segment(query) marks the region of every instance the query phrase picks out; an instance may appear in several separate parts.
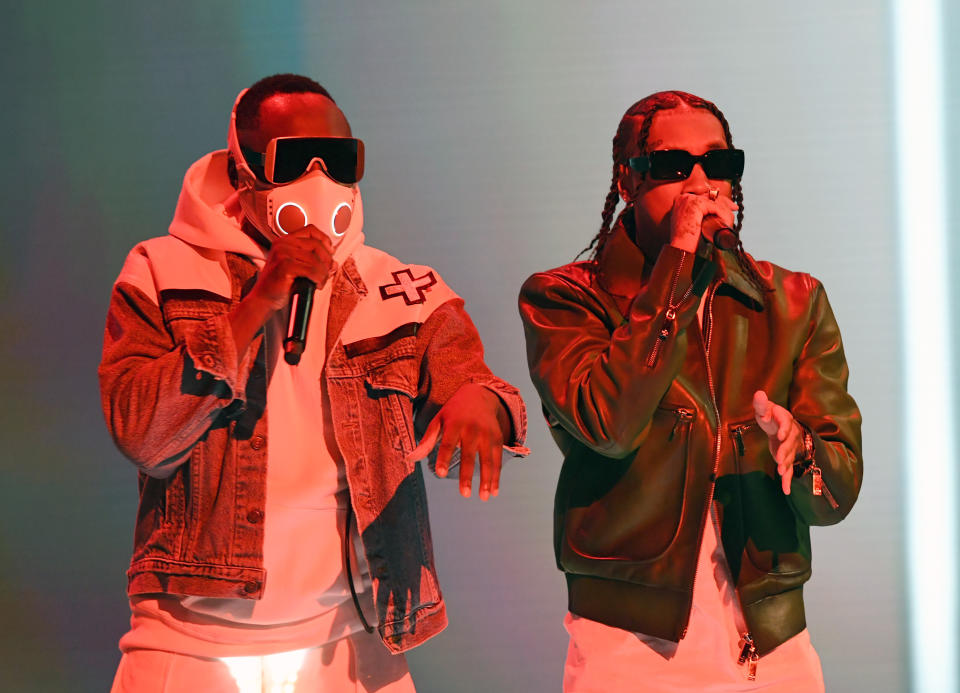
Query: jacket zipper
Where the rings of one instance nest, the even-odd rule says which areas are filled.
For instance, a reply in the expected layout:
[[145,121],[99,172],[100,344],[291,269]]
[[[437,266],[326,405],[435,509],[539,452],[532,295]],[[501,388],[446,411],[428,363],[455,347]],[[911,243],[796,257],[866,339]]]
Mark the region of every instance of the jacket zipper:
[[663,324],[647,360],[647,366],[652,367],[655,365],[660,352],[661,344],[668,339],[673,328],[676,317],[676,308],[692,292],[692,284],[687,290],[682,298],[678,302],[674,302],[675,295],[686,256],[682,255],[678,264],[674,277]]
[[741,458],[745,455],[745,447],[743,441],[742,432],[748,428],[748,425],[738,425],[733,428],[732,432],[735,438],[735,442],[737,449],[737,451]]
[[[698,549],[702,543],[707,519],[715,523],[711,508],[715,487],[716,475],[718,471],[722,437],[722,426],[709,359],[712,330],[712,302],[719,284],[715,283],[708,292],[704,324],[705,332],[703,336],[706,371],[711,400],[716,420],[716,429],[713,466],[705,510],[705,516],[701,528],[697,545]],[[741,651],[738,663],[748,662],[747,679],[753,682],[756,678],[759,657],[751,635],[748,631],[741,638]],[[743,452],[742,430],[746,427],[736,427],[735,432],[739,452]],[[691,594],[691,603],[686,616],[688,625],[692,606],[692,596],[696,583],[696,571],[695,571]],[[687,626],[682,631],[681,638],[686,634]],[[739,602],[739,591],[734,587]],[[742,604],[738,604],[740,608],[742,613]]]
[[668,441],[672,441],[681,423],[692,420],[694,416],[694,412],[690,409],[684,408],[678,408],[675,413],[676,419],[668,438]]
[[[746,678],[750,681],[755,681],[759,658],[752,635],[748,630],[741,634],[739,643],[740,653],[737,661],[738,665],[747,664]],[[749,428],[749,424],[741,424],[731,428],[738,455],[738,463],[737,474],[741,471],[739,464],[745,454],[745,448],[743,440],[743,432]],[[734,584],[734,589],[739,601],[739,591]]]
[[[704,518],[701,524],[697,542],[698,556],[708,518],[713,521],[711,507],[714,491],[716,475],[718,470],[721,445],[721,431],[719,410],[717,405],[713,380],[709,362],[710,333],[712,318],[712,304],[713,298],[719,285],[714,283],[707,294],[704,326],[707,332],[703,337],[706,371],[711,400],[717,423],[714,450],[712,473],[710,478],[708,495],[705,503]],[[685,638],[692,608],[692,602],[697,578],[695,566],[694,576],[691,586],[691,595],[684,626],[680,635],[680,639]]]

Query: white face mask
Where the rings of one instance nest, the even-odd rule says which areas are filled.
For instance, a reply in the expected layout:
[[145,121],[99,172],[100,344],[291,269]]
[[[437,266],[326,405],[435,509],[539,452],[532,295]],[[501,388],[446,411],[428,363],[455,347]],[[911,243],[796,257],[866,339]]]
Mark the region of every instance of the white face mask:
[[273,188],[267,192],[265,213],[268,225],[276,235],[285,235],[310,223],[328,236],[335,248],[352,231],[362,228],[362,208],[359,190],[355,185],[346,186],[333,181],[321,169],[314,169],[291,183]]

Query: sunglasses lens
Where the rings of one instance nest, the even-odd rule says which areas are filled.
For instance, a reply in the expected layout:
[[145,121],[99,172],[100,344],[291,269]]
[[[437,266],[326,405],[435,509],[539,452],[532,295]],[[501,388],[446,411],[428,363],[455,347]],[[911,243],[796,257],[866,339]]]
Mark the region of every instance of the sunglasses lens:
[[284,138],[277,140],[273,172],[273,183],[278,184],[290,183],[304,174],[314,159],[322,160],[325,171],[333,179],[340,183],[348,185],[355,183],[363,176],[363,145],[361,141],[353,138]]
[[736,149],[721,149],[708,152],[702,159],[704,171],[708,178],[730,180],[738,178],[742,175],[744,166],[744,154],[742,150]]
[[681,180],[687,178],[691,173],[695,158],[684,150],[657,150],[649,153],[650,166],[649,170],[651,178],[658,180]]

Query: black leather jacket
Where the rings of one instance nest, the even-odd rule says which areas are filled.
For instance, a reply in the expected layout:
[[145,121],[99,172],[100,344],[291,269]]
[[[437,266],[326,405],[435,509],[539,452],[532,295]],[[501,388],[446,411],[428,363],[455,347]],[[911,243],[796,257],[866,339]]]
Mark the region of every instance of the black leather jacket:
[[[567,574],[570,611],[609,625],[676,641],[684,636],[690,613],[697,559],[711,500],[715,500],[722,542],[747,625],[761,656],[805,628],[801,587],[811,575],[810,526],[837,523],[852,509],[862,482],[860,414],[846,387],[848,373],[838,327],[820,282],[762,261],[755,265],[773,291],[764,295],[749,283],[730,253],[717,253],[715,262],[695,261],[695,255],[665,245],[645,282],[641,280],[644,257],[619,223],[598,263],[579,262],[531,276],[519,294],[530,371],[553,436],[565,457],[555,499],[555,549],[558,566]],[[827,490],[814,496],[811,472],[793,480],[791,494],[784,495],[766,437],[754,420],[751,396],[760,388],[813,433],[816,467]],[[696,310],[705,292],[702,329]]]

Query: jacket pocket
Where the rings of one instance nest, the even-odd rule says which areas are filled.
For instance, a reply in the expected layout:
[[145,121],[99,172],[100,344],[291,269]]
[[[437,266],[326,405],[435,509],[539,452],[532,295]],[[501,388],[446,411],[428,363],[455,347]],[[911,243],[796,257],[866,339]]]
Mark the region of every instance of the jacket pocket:
[[565,517],[565,552],[573,552],[574,561],[585,558],[636,561],[651,561],[666,552],[678,534],[684,510],[685,489],[687,482],[690,428],[695,415],[693,409],[660,407],[656,410],[643,443],[635,456],[621,460],[609,459],[600,460],[592,454],[567,459],[574,464],[564,475],[561,483],[568,486],[569,502]]
[[418,391],[418,370],[412,347],[412,337],[393,344],[385,353],[376,354],[373,358],[365,359],[363,365],[363,379],[367,396],[378,408],[385,432],[388,437],[387,445],[404,454],[409,452],[415,447],[413,426],[414,404]]
[[228,299],[202,291],[164,290],[161,294],[162,314],[175,343],[182,343],[188,330],[192,329],[199,323],[215,315],[227,312],[231,304]]
[[[810,569],[810,549],[809,530],[794,513],[782,489],[780,477],[769,449],[768,438],[754,419],[730,425],[730,437],[736,463],[736,473],[732,483],[722,479],[718,481],[718,500],[726,505],[724,512],[727,518],[731,512],[739,519],[739,531],[729,533],[724,539],[724,547],[728,554],[739,544],[752,566],[759,572],[786,575],[804,573]],[[719,493],[722,486],[730,489],[725,493]]]

